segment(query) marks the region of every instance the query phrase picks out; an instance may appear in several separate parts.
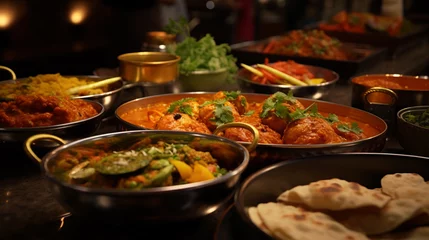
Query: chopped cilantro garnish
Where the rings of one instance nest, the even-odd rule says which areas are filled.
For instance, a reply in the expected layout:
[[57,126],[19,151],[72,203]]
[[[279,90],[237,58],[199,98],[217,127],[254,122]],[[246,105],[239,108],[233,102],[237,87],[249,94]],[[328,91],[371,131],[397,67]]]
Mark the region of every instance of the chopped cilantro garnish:
[[297,101],[296,100],[293,96],[291,91],[286,95],[286,94],[281,92],[277,92],[274,94],[264,102],[263,108],[260,117],[263,118],[267,117],[269,112],[273,109],[275,115],[280,118],[285,119],[289,117],[289,111],[286,106],[282,105],[282,103],[287,102],[294,103]]
[[178,100],[170,104],[169,108],[167,110],[168,113],[172,113],[177,107],[179,112],[187,114],[191,116],[193,115],[192,108],[190,105],[184,104],[184,103],[195,100],[194,98],[185,98]]
[[210,119],[213,122],[218,126],[227,123],[232,122],[234,121],[234,117],[232,111],[232,107],[230,106],[224,106],[227,101],[226,99],[215,99],[217,100],[207,101],[200,105],[200,107],[204,107],[208,105],[212,104],[215,106],[214,113],[214,117]]
[[239,91],[225,91],[223,92],[225,95],[227,100],[234,100],[238,98],[241,92]]
[[352,132],[356,134],[359,134],[363,132],[363,131],[358,125],[356,122],[352,122],[350,126],[346,124],[339,124],[337,127],[338,130],[342,132]]
[[330,113],[327,118],[324,119],[330,123],[338,122],[339,120],[337,115]]
[[246,116],[250,116],[254,114],[254,110],[251,110],[245,113],[243,114]]

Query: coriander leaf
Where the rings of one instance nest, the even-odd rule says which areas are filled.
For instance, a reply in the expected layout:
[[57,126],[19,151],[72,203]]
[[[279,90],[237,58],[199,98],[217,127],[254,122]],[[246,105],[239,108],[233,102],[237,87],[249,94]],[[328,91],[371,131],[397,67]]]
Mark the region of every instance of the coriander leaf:
[[295,112],[291,113],[290,112],[290,117],[291,121],[293,121],[301,119],[307,117],[307,116],[304,110],[298,109],[296,109]]
[[234,121],[234,118],[232,112],[232,108],[229,106],[220,105],[216,105],[216,107],[214,111],[214,118],[210,119],[211,121],[215,122],[215,124],[219,126],[220,125]]
[[169,22],[164,27],[164,31],[170,34],[176,34],[176,35],[184,33],[187,36],[191,35],[190,34],[189,26],[186,18],[182,16],[183,17],[180,17],[178,21],[174,21],[173,19],[169,18]]
[[262,113],[261,111],[260,117],[263,118],[267,117],[269,112],[274,109],[275,105],[275,100],[274,102],[273,98],[268,98],[264,103],[262,109]]
[[285,119],[289,118],[289,111],[287,107],[281,104],[277,103],[276,102],[275,108],[275,112],[274,112],[276,116],[280,118]]
[[[172,102],[167,110],[168,113],[172,113],[178,106],[179,108],[179,112],[181,112],[192,116],[192,110],[191,106],[187,105],[184,106],[188,106],[185,108],[187,109],[183,108],[184,105],[183,104],[187,102],[195,100],[195,98],[185,98]],[[188,113],[189,111],[190,113],[190,114]],[[190,112],[189,110],[190,108]]]
[[222,92],[224,93],[228,101],[229,100],[234,100],[238,98],[241,92],[239,91],[226,91]]
[[350,126],[346,124],[339,124],[337,125],[337,129],[342,132],[352,132],[356,134],[359,134],[363,132],[363,130],[359,128],[358,124],[356,122],[352,122]]
[[251,110],[243,114],[246,116],[250,116],[254,114],[254,112],[255,111]]
[[332,124],[332,123],[337,122],[339,121],[338,116],[334,114],[330,113],[326,119],[325,117],[325,120]]
[[242,97],[240,101],[240,104],[244,107],[248,106],[247,105],[247,101],[245,97]]

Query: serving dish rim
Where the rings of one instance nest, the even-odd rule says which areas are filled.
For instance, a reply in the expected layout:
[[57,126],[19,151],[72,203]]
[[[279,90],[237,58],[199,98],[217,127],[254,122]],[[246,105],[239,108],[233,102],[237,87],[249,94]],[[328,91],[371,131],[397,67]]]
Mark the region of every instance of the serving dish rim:
[[82,100],[92,105],[92,106],[96,105],[100,107],[100,111],[97,111],[97,114],[88,118],[86,118],[81,120],[65,123],[46,126],[28,127],[14,127],[4,128],[0,127],[0,133],[3,132],[32,132],[39,131],[37,132],[45,131],[61,129],[78,125],[82,124],[91,120],[97,119],[105,113],[105,107],[100,103],[94,100],[82,99],[80,100]]
[[[316,87],[321,87],[333,85],[337,82],[339,81],[340,77],[338,73],[330,69],[313,65],[299,63],[300,65],[304,65],[304,66],[313,68],[329,72],[333,74],[334,75],[334,79],[320,84],[303,86],[291,85],[290,86],[281,84],[263,84],[255,82],[252,81],[245,77],[239,75],[239,72],[245,68],[238,69],[236,76],[237,80],[245,81],[245,82],[259,86],[271,87],[272,88],[293,89],[301,89],[313,87],[318,88]],[[253,67],[256,65],[252,65]]]
[[[150,130],[133,130],[131,131],[124,131],[114,132],[97,135],[92,136],[69,142],[56,148],[48,153],[42,158],[42,162],[40,165],[45,176],[51,181],[62,186],[81,192],[91,194],[111,196],[138,196],[152,194],[160,194],[171,193],[186,190],[196,190],[228,181],[231,178],[235,176],[240,176],[244,171],[249,163],[250,154],[246,148],[233,141],[223,137],[212,135],[188,132],[176,131]],[[134,135],[132,134],[152,135],[165,134],[182,136],[181,135],[200,137],[207,139],[211,139],[229,144],[241,150],[244,158],[238,166],[224,175],[215,179],[207,180],[199,182],[178,185],[158,187],[142,189],[137,191],[129,190],[108,189],[98,188],[90,188],[64,182],[58,179],[49,171],[48,166],[49,162],[53,160],[60,152],[65,151],[69,148],[86,142],[92,142],[100,139],[104,139],[117,136]]]
[[[157,66],[167,64],[165,65],[177,63],[180,61],[181,57],[177,55],[165,52],[156,52],[144,51],[140,51],[138,52],[132,52],[120,54],[117,58],[121,63],[126,63],[141,66],[147,65],[152,66]],[[176,59],[167,60],[163,61],[138,61],[123,59],[131,55],[139,55],[137,56],[146,55],[170,55]]]
[[263,234],[268,237],[270,237],[253,223],[242,201],[244,199],[240,198],[250,183],[260,176],[277,168],[283,167],[286,165],[293,164],[305,161],[310,162],[319,160],[320,157],[327,158],[334,156],[338,157],[341,156],[349,156],[347,155],[356,156],[362,156],[363,158],[366,156],[386,156],[410,158],[419,159],[423,161],[429,161],[429,157],[396,153],[365,152],[350,152],[348,153],[329,154],[327,155],[310,157],[310,159],[304,158],[293,159],[293,160],[279,162],[263,168],[255,172],[244,180],[240,186],[236,191],[234,195],[234,201],[233,205],[236,208],[241,220],[251,224],[258,232]]
[[[429,79],[424,78],[420,76],[416,76],[403,74],[365,74],[363,75],[359,75],[351,77],[350,80],[351,83],[357,85],[367,88],[371,88],[371,87],[364,85],[360,83],[356,83],[354,80],[354,79],[366,77],[379,77],[396,78],[400,78],[404,77],[412,79],[418,79],[425,80],[429,82]],[[386,88],[395,91],[414,92],[429,92],[429,89],[425,90],[426,89],[404,89],[390,88]]]
[[[384,127],[381,132],[373,136],[355,141],[327,144],[278,144],[258,143],[258,146],[282,148],[287,149],[306,149],[308,148],[319,149],[354,146],[364,142],[372,140],[386,134],[388,127],[386,122],[382,119],[374,114],[365,111],[360,109],[348,106],[326,101],[304,98],[295,97],[298,100],[302,99],[310,101],[325,103],[332,105],[338,105],[344,107],[350,108],[356,111],[366,114],[370,115],[378,120],[383,123]],[[117,107],[115,111],[115,117],[121,122],[132,127],[143,130],[155,130],[142,127],[128,122],[123,119],[119,116],[118,111],[122,107],[129,104],[152,98],[159,98],[171,96],[176,95],[194,95],[211,94],[213,95],[217,92],[206,92],[201,91],[195,92],[175,93],[163,94],[138,98],[124,103]],[[246,96],[247,95],[266,96],[267,98],[271,94],[251,93],[240,93]],[[234,141],[241,144],[249,144],[249,142]]]

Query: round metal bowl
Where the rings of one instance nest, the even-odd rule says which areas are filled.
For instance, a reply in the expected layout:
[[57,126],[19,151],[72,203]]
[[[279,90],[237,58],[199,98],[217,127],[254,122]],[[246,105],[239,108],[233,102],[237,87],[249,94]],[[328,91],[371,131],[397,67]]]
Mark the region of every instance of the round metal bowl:
[[176,80],[179,74],[179,65],[180,57],[175,55],[163,52],[136,52],[132,53],[128,53],[118,56],[118,60],[120,61],[119,72],[122,79],[128,82],[135,83],[139,83],[162,84],[174,81]]
[[429,157],[429,128],[425,128],[411,123],[405,120],[404,116],[411,113],[422,113],[429,108],[429,104],[425,106],[416,106],[405,108],[401,110],[397,114],[397,137],[400,144],[408,153],[418,155]]
[[[308,106],[313,103],[317,103],[319,111],[327,112],[343,116],[347,116],[353,119],[359,120],[361,122],[366,123],[379,130],[379,134],[372,137],[356,141],[334,144],[315,144],[311,145],[291,144],[258,144],[257,148],[251,155],[251,160],[248,168],[249,172],[256,170],[276,162],[303,157],[338,153],[349,152],[374,152],[381,151],[384,147],[386,140],[386,135],[387,125],[382,119],[370,113],[354,108],[333,103],[316,100],[297,98],[304,106]],[[123,104],[117,108],[115,114],[119,122],[119,130],[147,129],[151,129],[146,127],[133,124],[128,122],[121,118],[121,115],[130,110],[156,103],[163,102],[172,102],[187,97],[195,98],[201,97],[210,98],[216,93],[198,92],[192,93],[167,94],[136,99]],[[271,95],[246,93],[242,94],[247,98],[248,102],[262,102]],[[250,143],[240,142],[242,144],[246,146]]]
[[[118,132],[95,136],[83,139],[60,146],[46,155],[40,160],[31,149],[31,143],[39,139],[49,139],[64,143],[64,141],[54,136],[37,135],[26,141],[25,150],[32,158],[41,161],[42,170],[49,184],[50,189],[60,203],[74,215],[79,216],[108,219],[115,223],[119,223],[125,220],[171,221],[193,219],[207,215],[215,211],[233,196],[239,182],[240,176],[248,164],[249,160],[249,152],[245,147],[235,142],[218,136],[184,132],[162,131],[141,131]],[[221,166],[230,170],[226,175],[212,180],[172,186],[148,188],[140,190],[135,190],[90,188],[66,183],[56,178],[50,170],[52,165],[61,158],[61,153],[81,147],[98,148],[96,147],[114,146],[116,150],[120,146],[127,147],[144,138],[150,138],[152,142],[163,141],[169,143],[174,142],[189,143],[193,142],[198,144],[196,148],[206,152],[210,152],[218,161]],[[255,134],[255,139],[259,138]]]
[[[0,128],[0,142],[14,143],[21,144],[27,140],[30,136],[43,133],[52,134],[58,136],[67,140],[73,140],[84,137],[92,135],[99,127],[101,123],[102,117],[105,111],[103,105],[99,103],[94,101],[84,100],[91,104],[96,110],[98,114],[92,117],[82,120],[68,123],[60,124],[49,126],[35,127],[15,128]],[[37,144],[43,146],[51,146],[53,142],[46,142],[43,144]]]
[[419,174],[426,179],[429,179],[429,158],[405,155],[393,154],[367,153],[350,153],[315,157],[291,161],[276,164],[261,170],[245,180],[235,195],[235,206],[245,226],[241,228],[237,228],[242,239],[272,239],[262,231],[250,220],[247,209],[260,203],[271,202],[275,202],[278,196],[285,191],[299,185],[305,185],[320,180],[335,178],[343,179],[349,181],[356,182],[368,188],[375,188],[380,187],[380,181],[383,176],[387,174],[398,173],[415,173]]
[[[402,108],[421,105],[429,105],[429,80],[423,77],[415,76],[409,76],[397,74],[374,74],[368,75],[358,76],[351,79],[352,89],[352,106],[361,109],[365,110],[377,115],[387,122],[390,130],[388,131],[393,135],[396,133],[389,131],[396,129],[396,113]],[[408,86],[407,89],[386,88],[382,86],[377,86],[371,87],[366,85],[364,81],[370,81],[375,79],[382,79],[391,83],[397,83],[403,86]]]
[[[124,81],[117,81],[112,83],[107,86],[108,90],[109,91],[99,94],[72,97],[78,99],[90,100],[98,102],[103,105],[105,114],[111,112],[116,108],[119,103],[120,96],[122,91],[124,87]],[[82,79],[88,79],[95,82],[104,80],[111,77],[103,77],[92,75],[84,76],[86,75],[79,75],[77,76],[62,76],[65,77],[76,77]],[[18,81],[26,80],[29,78],[18,78],[20,79],[13,80],[1,81],[0,84],[11,83]]]
[[276,92],[282,92],[287,93],[292,90],[294,96],[299,97],[316,99],[320,99],[329,94],[330,90],[334,87],[336,83],[339,79],[339,75],[335,72],[325,68],[314,66],[309,65],[305,65],[315,76],[315,78],[323,78],[326,82],[318,85],[304,86],[292,86],[276,84],[263,84],[254,82],[250,80],[251,73],[248,70],[241,68],[237,74],[236,79],[240,87],[243,92],[248,92],[268,94],[272,94]]
[[218,91],[224,88],[225,84],[227,84],[228,77],[229,73],[227,69],[222,69],[214,71],[203,70],[195,71],[187,75],[180,74],[179,79],[179,85],[182,92],[205,91]]

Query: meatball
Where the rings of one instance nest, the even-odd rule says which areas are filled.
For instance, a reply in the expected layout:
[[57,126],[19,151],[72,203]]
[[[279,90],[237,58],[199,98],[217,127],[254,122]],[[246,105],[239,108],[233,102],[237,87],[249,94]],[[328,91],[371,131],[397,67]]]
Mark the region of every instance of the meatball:
[[172,103],[169,108],[168,107],[167,113],[178,113],[187,114],[193,118],[198,120],[199,116],[199,103],[193,99],[189,98],[185,98]]
[[358,134],[354,132],[350,131],[340,131],[338,126],[345,125],[349,126],[350,124],[342,122],[336,122],[332,124],[332,126],[337,135],[338,135],[344,139],[346,141],[354,141],[359,140],[364,138],[364,135],[361,133]]
[[214,95],[214,99],[225,99],[234,105],[235,108],[240,115],[244,114],[245,113],[249,110],[249,105],[246,98],[238,92],[231,92],[219,91],[221,92],[218,92]]
[[234,106],[229,102],[225,100],[220,99],[206,105],[202,104],[199,110],[199,115],[200,121],[208,127],[212,132],[216,129],[219,123],[226,123],[236,121],[234,120],[240,116]]
[[[259,131],[260,137],[258,142],[261,143],[276,144],[280,144],[282,143],[281,139],[281,135],[262,123],[260,123],[259,118],[251,117],[244,117],[238,120],[241,122],[247,123],[252,125]],[[230,128],[225,130],[224,137],[234,140],[238,141],[251,142],[253,139],[253,135],[249,130],[242,128]]]
[[[262,123],[267,125],[268,126],[272,129],[281,134],[283,132],[287,125],[289,121],[288,116],[285,115],[283,116],[276,114],[277,109],[273,107],[266,115],[262,117]],[[276,104],[280,104],[285,107],[286,107],[287,111],[291,113],[296,111],[296,109],[301,109],[303,111],[304,107],[298,100],[290,101],[283,99],[285,98],[280,98],[274,94],[270,98],[265,101],[263,106],[262,108],[262,112],[263,114],[264,110],[271,106],[271,107]]]
[[210,131],[204,124],[197,121],[191,118],[189,115],[180,113],[176,113],[172,114],[169,114],[162,116],[155,126],[155,129],[160,130],[170,130],[183,131],[203,133],[209,134],[211,133]]
[[306,117],[289,123],[284,132],[282,140],[286,144],[318,144],[337,143],[342,142],[341,137],[337,135],[337,134],[329,123],[323,119],[319,118],[311,117]]

